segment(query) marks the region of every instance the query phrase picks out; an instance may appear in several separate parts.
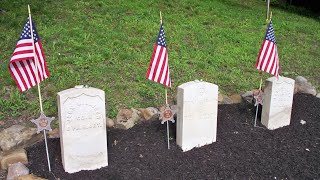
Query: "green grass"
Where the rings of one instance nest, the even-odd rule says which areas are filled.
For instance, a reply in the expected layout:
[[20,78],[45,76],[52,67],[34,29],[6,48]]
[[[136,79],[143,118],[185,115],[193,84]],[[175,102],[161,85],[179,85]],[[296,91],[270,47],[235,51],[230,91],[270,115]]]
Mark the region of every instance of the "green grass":
[[[101,89],[105,91],[109,117],[115,117],[120,108],[159,106],[164,104],[164,88],[160,85],[144,79],[147,70],[155,41],[159,28],[159,11],[162,11],[168,47],[170,70],[173,87],[168,93],[170,102],[174,101],[176,97],[176,89],[180,84],[197,79],[201,79],[219,85],[220,92],[227,94],[237,93],[259,87],[259,80],[258,71],[253,67],[266,30],[265,21],[265,2],[260,0],[249,0],[245,1],[231,0],[200,1],[186,0],[181,1],[153,2],[145,0],[136,2],[126,1],[102,2],[92,1],[55,1],[51,0],[41,1],[32,0],[31,5],[32,15],[43,44],[51,77],[41,83],[41,87],[45,114],[49,116],[57,116],[56,93],[79,84],[84,84]],[[317,18],[280,9],[273,8],[273,22],[276,36],[282,74],[294,78],[299,74],[310,80],[320,90],[320,22]],[[36,86],[26,92],[20,93],[9,73],[7,66],[16,43],[27,17],[27,4],[23,0],[17,1],[1,0],[0,9],[5,10],[0,15],[0,107],[0,120],[17,116],[33,117],[39,115],[39,104]],[[268,73],[263,73],[263,79],[271,77]]]

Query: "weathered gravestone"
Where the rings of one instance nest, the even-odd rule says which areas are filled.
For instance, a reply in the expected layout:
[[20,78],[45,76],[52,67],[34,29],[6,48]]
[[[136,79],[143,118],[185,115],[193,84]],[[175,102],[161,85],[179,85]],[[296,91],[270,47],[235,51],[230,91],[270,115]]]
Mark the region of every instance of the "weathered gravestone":
[[183,151],[187,151],[195,147],[200,147],[204,145],[209,144],[216,141],[217,122],[218,100],[218,86],[207,82],[193,81],[182,84],[178,88],[177,103],[178,107],[177,122],[177,144],[181,147]]
[[106,121],[105,104],[105,95],[104,91],[94,88],[84,88],[80,86],[62,91],[58,93],[58,106],[59,114],[60,136],[62,163],[66,172],[71,173],[77,172],[83,170],[94,170],[108,165],[107,146]]
[[293,99],[295,81],[292,79],[280,76],[278,80],[276,77],[272,77],[266,80],[266,84],[264,90],[263,105],[261,119],[261,123],[269,129],[273,130],[290,124],[291,115]]

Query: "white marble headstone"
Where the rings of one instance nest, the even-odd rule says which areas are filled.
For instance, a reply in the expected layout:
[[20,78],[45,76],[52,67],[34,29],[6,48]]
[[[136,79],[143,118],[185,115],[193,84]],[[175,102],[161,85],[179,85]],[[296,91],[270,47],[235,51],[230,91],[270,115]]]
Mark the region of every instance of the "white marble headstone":
[[82,86],[65,90],[58,93],[58,104],[60,131],[60,137],[62,161],[65,171],[69,173],[77,172],[83,170],[92,170],[107,166],[108,165],[107,144],[106,122],[105,103],[105,94],[102,90],[94,88],[80,88]]
[[280,76],[278,80],[276,77],[272,77],[266,80],[266,84],[264,90],[263,105],[261,117],[261,123],[269,129],[273,130],[285,126],[290,125],[292,107],[294,90],[295,81],[292,79]]
[[187,82],[183,84],[178,87],[177,103],[178,107],[177,122],[177,144],[181,147],[183,151],[188,151],[195,147],[200,147],[205,145],[210,144],[216,141],[217,122],[218,100],[218,86],[207,82],[198,81]]

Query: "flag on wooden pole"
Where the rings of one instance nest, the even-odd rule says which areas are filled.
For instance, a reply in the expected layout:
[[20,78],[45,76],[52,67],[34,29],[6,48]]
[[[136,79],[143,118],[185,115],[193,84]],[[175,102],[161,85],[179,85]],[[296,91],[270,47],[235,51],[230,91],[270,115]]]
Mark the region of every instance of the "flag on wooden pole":
[[[46,65],[46,61],[41,42],[35,26],[32,21],[33,32],[34,46],[35,52],[33,52],[33,46],[30,27],[30,22],[29,17],[23,29],[18,41],[8,67],[12,76],[14,79],[20,91],[25,91],[39,83],[50,76],[49,72]],[[39,82],[37,80],[36,71],[38,74]],[[37,63],[35,66],[35,61]],[[37,58],[37,60],[34,59]]]
[[264,40],[260,49],[260,50],[257,61],[256,62],[256,68],[262,71],[268,72],[268,73],[272,74],[277,77],[279,76],[279,61],[277,49],[276,45],[276,41],[273,28],[272,21],[270,20]]
[[171,88],[171,82],[169,69],[168,58],[168,53],[166,47],[165,34],[163,26],[161,22],[160,29],[153,52],[150,62],[148,70],[146,76],[147,79],[154,81],[167,86]]

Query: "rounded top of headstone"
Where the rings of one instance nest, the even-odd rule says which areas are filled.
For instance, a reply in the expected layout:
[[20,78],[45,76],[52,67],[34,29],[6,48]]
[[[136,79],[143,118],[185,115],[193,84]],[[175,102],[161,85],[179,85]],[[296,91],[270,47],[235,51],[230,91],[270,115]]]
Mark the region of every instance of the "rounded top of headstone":
[[86,87],[83,85],[77,85],[73,88],[80,89]]
[[269,78],[268,77],[267,81],[279,83],[281,83],[285,82],[291,84],[295,82],[295,80],[293,79],[281,76],[278,77],[278,78],[274,76]]
[[212,86],[216,88],[218,88],[218,86],[214,84],[208,82],[196,80],[192,81],[190,81],[185,83],[178,86],[178,88],[183,89],[187,88],[188,87],[193,87],[204,86],[208,87],[206,86]]
[[105,94],[103,90],[91,87],[89,87],[85,85],[78,85],[73,88],[68,89],[58,92],[57,95],[60,96],[75,97],[84,94],[92,96],[99,95],[105,96],[103,95]]

